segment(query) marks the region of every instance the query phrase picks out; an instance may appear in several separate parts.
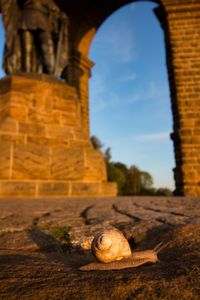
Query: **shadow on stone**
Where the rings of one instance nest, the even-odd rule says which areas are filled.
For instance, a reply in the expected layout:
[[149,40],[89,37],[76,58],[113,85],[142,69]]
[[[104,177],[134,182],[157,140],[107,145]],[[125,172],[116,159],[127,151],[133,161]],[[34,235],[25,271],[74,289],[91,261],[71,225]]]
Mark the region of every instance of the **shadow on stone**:
[[0,265],[8,265],[6,264],[18,265],[23,264],[21,265],[28,264],[36,263],[41,262],[39,263],[43,262],[43,260],[39,258],[34,257],[29,255],[17,255],[11,254],[13,255],[1,255],[0,258]]

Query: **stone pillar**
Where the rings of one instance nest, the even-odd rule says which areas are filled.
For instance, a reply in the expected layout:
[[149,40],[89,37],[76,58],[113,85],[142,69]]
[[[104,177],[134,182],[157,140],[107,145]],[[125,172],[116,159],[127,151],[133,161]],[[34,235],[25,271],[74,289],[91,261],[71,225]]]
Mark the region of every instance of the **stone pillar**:
[[64,83],[52,79],[47,76],[42,76],[42,80],[20,76],[13,76],[5,78],[0,81],[0,197],[34,197],[89,196],[115,196],[117,191],[115,183],[108,183],[106,180],[106,174],[105,163],[101,153],[93,148],[87,134],[84,133],[82,126],[82,120],[80,110],[80,101],[74,88]]
[[200,196],[200,3],[196,1],[180,1],[166,1],[165,9],[166,13],[165,31],[167,55],[167,62],[171,94],[173,117],[174,123],[172,137],[174,144],[176,167],[174,171],[176,186],[175,195]]
[[75,53],[75,51],[71,53],[69,61],[68,72],[68,79],[70,84],[75,87],[78,93],[81,103],[81,109],[82,121],[83,129],[85,133],[89,138],[90,134],[89,115],[89,79],[91,76],[91,68],[93,67],[94,63],[86,57],[85,57],[77,51]]

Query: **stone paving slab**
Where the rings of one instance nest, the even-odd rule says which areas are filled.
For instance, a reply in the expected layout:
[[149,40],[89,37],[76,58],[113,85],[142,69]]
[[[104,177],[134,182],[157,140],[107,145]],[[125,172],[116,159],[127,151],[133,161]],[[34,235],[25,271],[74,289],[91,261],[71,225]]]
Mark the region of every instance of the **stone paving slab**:
[[[0,299],[114,299],[186,299],[179,289],[174,290],[177,285],[181,286],[189,299],[198,299],[200,271],[200,198],[146,197],[112,197],[114,198],[56,199],[40,199],[36,200],[18,199],[0,200]],[[153,248],[157,243],[172,241],[171,245],[160,254],[161,263],[154,265],[147,265],[134,270],[130,269],[118,271],[96,272],[83,273],[78,270],[81,265],[93,260],[90,251],[91,242],[95,233],[103,228],[113,226],[121,230],[129,240],[132,250]],[[67,252],[63,251],[62,240],[54,237],[52,232],[55,228],[61,231],[67,228],[70,239],[70,247]],[[188,279],[192,283],[188,287]],[[151,281],[152,289],[148,288]],[[176,298],[171,297],[176,294]]]

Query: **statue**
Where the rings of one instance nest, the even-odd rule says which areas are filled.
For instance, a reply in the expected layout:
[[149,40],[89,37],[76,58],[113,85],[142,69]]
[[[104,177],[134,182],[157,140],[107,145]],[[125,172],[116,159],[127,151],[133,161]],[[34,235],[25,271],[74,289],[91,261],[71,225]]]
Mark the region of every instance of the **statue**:
[[32,73],[32,72],[49,74],[57,77],[62,74],[68,63],[68,20],[66,14],[60,11],[60,10],[53,0],[0,0],[1,7],[6,34],[6,40],[4,54],[4,61],[3,65],[4,69],[7,74],[13,74],[19,72]]
[[55,62],[54,75],[56,76],[61,75],[62,78],[68,63],[68,47],[69,49],[68,42],[68,19],[66,14],[61,11],[60,10],[53,0],[50,6],[51,10],[50,17],[50,24],[53,43],[54,48]]

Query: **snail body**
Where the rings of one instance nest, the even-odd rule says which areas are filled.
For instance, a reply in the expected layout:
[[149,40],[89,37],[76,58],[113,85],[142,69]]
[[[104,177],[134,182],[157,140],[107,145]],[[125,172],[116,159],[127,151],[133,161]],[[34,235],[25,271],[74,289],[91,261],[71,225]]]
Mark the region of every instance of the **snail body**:
[[104,270],[117,270],[129,268],[136,267],[143,265],[147,263],[155,263],[159,261],[157,255],[162,249],[166,247],[169,243],[166,244],[160,243],[152,250],[139,251],[132,253],[128,242],[124,235],[117,229],[112,228],[110,229],[104,230],[97,234],[94,238],[92,242],[91,249],[93,254],[97,261],[88,264],[80,268],[81,271]]

